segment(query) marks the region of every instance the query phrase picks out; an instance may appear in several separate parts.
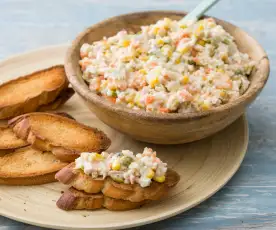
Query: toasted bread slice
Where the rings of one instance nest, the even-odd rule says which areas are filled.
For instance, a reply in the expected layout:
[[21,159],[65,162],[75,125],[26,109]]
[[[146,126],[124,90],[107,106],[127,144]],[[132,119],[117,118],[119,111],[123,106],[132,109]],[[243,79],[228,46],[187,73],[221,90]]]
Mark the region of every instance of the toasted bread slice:
[[23,147],[29,145],[29,143],[24,140],[21,139],[16,136],[14,132],[13,132],[11,128],[7,127],[0,127],[0,150],[3,150],[3,152],[8,152],[5,150],[12,150]]
[[52,153],[48,152],[43,152],[38,150],[32,149],[30,146],[22,148],[18,149],[13,152],[0,157],[0,184],[15,185],[34,185],[47,183],[55,181],[55,173],[62,168],[68,163],[62,162],[55,157]]
[[57,109],[64,104],[74,95],[75,91],[71,88],[67,88],[62,92],[60,94],[54,101],[46,105],[43,105],[39,107],[37,111],[41,112],[45,112],[52,111]]
[[63,161],[72,161],[78,157],[81,152],[100,152],[107,149],[111,143],[110,139],[101,131],[97,130],[96,128],[92,128],[68,118],[54,114],[46,113],[30,113],[15,118],[9,121],[10,126],[19,138],[26,140],[34,148],[45,151],[50,151]]
[[105,196],[101,193],[95,194],[89,194],[82,191],[79,191],[71,187],[71,188],[62,195],[59,199],[56,204],[60,209],[67,210],[78,210],[82,209],[91,210],[98,209],[103,207],[110,210],[115,211],[120,211],[133,209],[138,208],[144,204],[148,202],[147,201],[137,202],[132,202],[125,200],[121,200],[115,199]]
[[0,85],[0,119],[5,119],[17,116],[23,114],[31,112],[37,111],[40,106],[48,104],[56,99],[62,91],[68,87],[68,81],[65,73],[64,68],[61,64],[60,66],[56,66],[46,69],[12,80]]
[[119,183],[108,177],[104,179],[95,179],[83,173],[83,171],[74,169],[76,163],[71,163],[57,173],[55,177],[57,180],[64,184],[69,184],[76,189],[85,191],[87,193],[97,193],[102,192],[106,196],[116,199],[120,199],[127,200],[133,202],[139,202],[145,200],[158,200],[165,196],[170,188],[176,185],[180,181],[180,176],[173,169],[168,169],[166,175],[166,179],[164,183],[160,183],[153,181],[150,186],[143,188],[138,184],[129,184]]
[[[24,147],[30,144],[26,141],[22,139],[18,138],[11,128],[7,127],[0,127],[0,156],[4,154],[6,154],[12,152],[16,149]],[[52,112],[55,114],[62,116],[67,117],[71,119],[75,119],[72,116],[66,113],[62,112]]]

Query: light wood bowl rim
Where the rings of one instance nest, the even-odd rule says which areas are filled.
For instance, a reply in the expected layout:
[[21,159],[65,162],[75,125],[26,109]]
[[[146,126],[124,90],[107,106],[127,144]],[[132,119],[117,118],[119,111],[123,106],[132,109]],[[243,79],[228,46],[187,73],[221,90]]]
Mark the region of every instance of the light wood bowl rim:
[[262,52],[262,57],[258,60],[258,65],[261,69],[262,75],[254,85],[249,87],[249,89],[242,95],[234,101],[225,104],[211,109],[207,111],[183,113],[167,113],[169,114],[147,112],[143,110],[139,110],[137,111],[120,105],[114,104],[102,97],[89,90],[88,86],[79,82],[76,71],[71,64],[74,53],[74,49],[78,46],[82,38],[98,27],[102,26],[106,24],[111,24],[116,18],[124,18],[130,16],[135,16],[151,14],[173,14],[177,16],[183,16],[187,13],[183,11],[163,11],[159,10],[157,11],[145,11],[123,14],[106,19],[89,27],[79,34],[68,49],[65,58],[65,68],[68,79],[75,91],[79,94],[86,100],[101,108],[123,115],[130,116],[134,118],[142,119],[152,121],[172,121],[176,120],[180,121],[189,120],[194,120],[213,115],[217,113],[224,113],[242,105],[244,107],[259,94],[265,85],[268,79],[270,70],[270,65],[268,57],[265,51],[257,41],[240,28],[228,22],[213,17],[216,21],[225,23],[233,27],[246,35],[256,43],[256,47],[253,48]]

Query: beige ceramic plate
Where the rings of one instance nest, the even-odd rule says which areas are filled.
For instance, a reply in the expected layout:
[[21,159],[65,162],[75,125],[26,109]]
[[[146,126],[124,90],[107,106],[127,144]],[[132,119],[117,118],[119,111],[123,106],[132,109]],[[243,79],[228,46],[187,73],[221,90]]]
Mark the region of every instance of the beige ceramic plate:
[[[94,211],[90,212],[86,211],[76,211],[66,212],[56,208],[55,203],[61,194],[61,191],[67,188],[58,183],[53,183],[40,186],[17,187],[5,186],[0,186],[0,214],[13,219],[31,224],[58,229],[66,228],[73,229],[106,229],[123,228],[141,225],[161,220],[172,216],[191,208],[208,198],[224,185],[233,175],[239,167],[245,155],[248,139],[247,123],[245,118],[241,118],[226,129],[212,137],[196,142],[184,145],[170,146],[165,146],[147,145],[157,150],[161,159],[165,161],[181,175],[181,180],[177,186],[172,190],[168,198],[158,202],[154,202],[136,210],[121,212],[112,212],[105,210]],[[15,76],[22,75],[55,64],[63,63],[63,59],[67,46],[61,46],[51,47],[14,57],[0,63],[1,81],[5,81]],[[112,141],[112,145],[109,150],[114,151],[124,149],[132,149],[135,151],[141,151],[145,146],[145,144],[133,140],[108,127],[99,121],[83,104],[76,95],[61,109],[73,115],[79,121],[92,126],[96,126],[106,132]]]

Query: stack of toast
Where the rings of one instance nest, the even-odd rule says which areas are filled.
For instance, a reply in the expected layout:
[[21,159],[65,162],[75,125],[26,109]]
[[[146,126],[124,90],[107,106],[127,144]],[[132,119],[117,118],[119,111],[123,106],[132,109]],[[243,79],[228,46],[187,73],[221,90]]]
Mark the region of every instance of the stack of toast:
[[48,183],[55,181],[55,173],[76,159],[79,153],[86,151],[101,151],[106,149],[110,146],[110,141],[104,133],[94,128],[89,127],[79,123],[71,116],[65,113],[58,113],[51,111],[56,109],[67,101],[74,93],[73,89],[68,87],[68,83],[63,66],[56,66],[15,79],[0,85],[0,119],[4,119],[11,118],[5,126],[0,127],[0,184],[17,185],[31,185]]
[[73,89],[68,87],[69,83],[66,77],[65,71],[63,65],[59,65],[43,70],[21,77],[12,80],[0,85],[0,119],[7,119],[23,114],[31,112],[40,111],[48,111],[57,109],[61,105],[65,103],[74,93]]
[[77,210],[81,209],[92,210],[101,208],[105,208],[109,210],[118,211],[128,210],[137,208],[153,200],[160,200],[166,196],[170,188],[174,187],[180,181],[180,177],[173,169],[168,169],[166,175],[166,179],[164,183],[152,182],[149,187],[144,188],[137,184],[126,184],[117,182],[109,177],[104,179],[98,178],[94,179],[90,176],[86,174],[81,170],[75,168],[75,163],[71,163],[59,171],[56,175],[56,179],[62,183],[71,186],[60,198],[57,202],[57,206],[61,209],[66,210]]
[[8,127],[5,128],[6,133],[0,140],[13,140],[13,145],[8,142],[6,146],[1,146],[14,151],[7,153],[0,158],[0,184],[19,185],[30,185],[47,183],[55,181],[54,175],[59,170],[78,157],[81,152],[88,151],[102,151],[108,148],[111,142],[104,133],[96,129],[84,125],[63,114],[45,113],[38,112],[22,115],[14,118],[8,122]]

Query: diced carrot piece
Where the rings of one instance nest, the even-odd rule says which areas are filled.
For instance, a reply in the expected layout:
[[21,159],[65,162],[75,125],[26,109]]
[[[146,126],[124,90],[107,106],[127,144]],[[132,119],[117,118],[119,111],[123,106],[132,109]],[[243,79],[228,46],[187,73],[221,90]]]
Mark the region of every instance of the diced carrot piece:
[[164,79],[169,80],[169,76],[166,74],[165,76],[164,74]]
[[87,57],[88,55],[88,53],[81,52],[80,55],[81,58]]
[[146,100],[146,104],[151,104],[154,100],[154,96],[147,96]]
[[114,97],[105,96],[106,99],[115,104],[116,102],[116,98]]
[[169,113],[169,109],[167,108],[161,107],[160,109],[159,107],[159,111],[165,113]]
[[179,94],[184,98],[186,99],[184,100],[191,101],[192,101],[193,97],[190,93],[182,92]]
[[180,37],[185,38],[189,38],[190,36],[190,34],[189,33],[185,33]]

